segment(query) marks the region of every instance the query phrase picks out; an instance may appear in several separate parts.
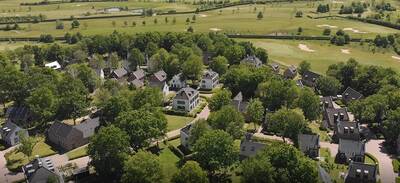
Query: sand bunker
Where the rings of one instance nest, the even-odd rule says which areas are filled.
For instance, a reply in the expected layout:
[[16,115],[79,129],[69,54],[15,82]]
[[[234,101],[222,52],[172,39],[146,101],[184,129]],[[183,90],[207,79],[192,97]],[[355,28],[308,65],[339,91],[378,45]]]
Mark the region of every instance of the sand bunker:
[[215,28],[211,28],[208,30],[212,31],[216,31],[214,32],[220,31],[223,29]]
[[392,58],[398,60],[400,63],[400,56],[392,56]]
[[332,3],[341,4],[345,3],[342,1],[334,1],[336,0],[332,1]]
[[310,52],[315,52],[315,50],[309,48],[307,45],[303,44],[299,44],[298,47],[300,49],[303,51]]
[[208,17],[208,15],[204,14],[199,14],[199,16],[203,18]]
[[350,54],[350,50],[348,49],[341,49],[341,52],[345,54]]
[[317,27],[323,28],[321,27],[333,28],[337,28],[337,26],[334,26],[326,24],[321,24],[323,25],[317,25]]
[[364,32],[353,28],[345,28],[342,30],[347,31],[352,31],[353,33],[357,33],[364,34],[368,32]]

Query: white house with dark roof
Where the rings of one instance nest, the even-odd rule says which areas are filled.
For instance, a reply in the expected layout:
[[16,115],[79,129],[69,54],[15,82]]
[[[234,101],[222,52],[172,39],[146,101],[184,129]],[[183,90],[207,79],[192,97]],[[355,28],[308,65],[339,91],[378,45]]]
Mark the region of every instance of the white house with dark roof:
[[320,146],[319,144],[320,140],[319,139],[319,135],[303,134],[299,134],[298,137],[299,148],[302,153],[303,151],[303,153],[311,158],[315,158],[319,157],[319,150]]
[[182,73],[180,73],[178,74],[173,76],[170,82],[170,87],[174,89],[179,89],[183,88],[187,86],[186,83],[186,79],[184,78]]
[[43,183],[50,182],[50,180],[55,180],[59,183],[64,183],[64,180],[61,174],[54,165],[52,161],[50,159],[46,158],[39,158],[37,155],[36,158],[32,161],[26,165],[22,167],[23,172],[27,183]]
[[339,162],[349,163],[351,161],[362,162],[364,161],[365,153],[365,144],[363,141],[359,141],[343,139],[339,139],[339,145],[338,152],[336,156],[336,160]]
[[219,74],[215,72],[210,69],[207,69],[203,74],[200,84],[200,88],[206,90],[211,90],[215,88],[218,85],[219,81]]
[[240,153],[239,151],[240,156],[242,159],[254,156],[260,151],[264,149],[266,146],[266,144],[252,140],[252,135],[254,134],[248,133],[246,135],[245,133],[245,138],[241,140],[240,147]]
[[257,57],[253,55],[252,56],[248,55],[247,54],[246,58],[244,58],[241,62],[241,64],[248,64],[253,66],[257,68],[262,66],[263,64],[261,60]]
[[189,124],[184,127],[180,129],[180,141],[182,146],[188,149],[190,149],[191,148],[189,144],[190,135],[190,131],[192,127],[192,124]]
[[344,102],[344,103],[348,104],[352,101],[361,99],[362,97],[363,99],[363,95],[359,92],[350,87],[347,87],[345,91],[342,94],[342,99]]
[[148,82],[149,86],[152,87],[159,88],[165,96],[166,95],[167,95],[169,91],[169,87],[167,83],[167,74],[162,70],[159,71],[153,74],[149,77]]
[[19,134],[22,133],[22,135],[26,136],[30,136],[28,135],[28,131],[18,126],[14,123],[10,121],[6,121],[8,122],[4,123],[0,130],[1,138],[7,145],[12,146],[16,145],[20,142],[20,138]]
[[378,179],[378,168],[376,164],[368,164],[360,162],[350,162],[349,166],[348,171],[345,177],[345,183],[376,183]]
[[196,90],[190,87],[187,87],[183,88],[177,92],[175,97],[174,97],[172,106],[174,110],[189,112],[196,108],[200,101],[199,98],[199,92]]

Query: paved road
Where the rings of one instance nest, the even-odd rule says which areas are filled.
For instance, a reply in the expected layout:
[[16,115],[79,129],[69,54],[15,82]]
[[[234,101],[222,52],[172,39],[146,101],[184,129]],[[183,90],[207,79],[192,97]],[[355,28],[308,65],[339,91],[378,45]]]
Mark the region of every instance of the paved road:
[[14,173],[9,171],[6,166],[6,160],[4,156],[6,153],[16,148],[16,146],[15,146],[13,147],[12,147],[2,151],[0,151],[0,183],[9,183],[24,179],[24,177],[23,173]]
[[386,153],[386,151],[383,146],[383,141],[385,140],[371,140],[367,142],[366,147],[366,152],[370,153],[371,154],[378,159],[379,163],[379,168],[380,178],[382,183],[394,183],[396,175],[393,169],[391,156]]

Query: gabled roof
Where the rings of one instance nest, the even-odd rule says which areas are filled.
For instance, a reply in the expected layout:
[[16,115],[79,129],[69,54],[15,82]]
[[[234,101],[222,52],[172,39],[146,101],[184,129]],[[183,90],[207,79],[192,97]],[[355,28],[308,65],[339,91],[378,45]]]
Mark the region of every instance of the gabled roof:
[[5,139],[2,140],[6,140],[7,138],[11,138],[12,134],[16,134],[14,133],[18,130],[24,130],[18,126],[14,123],[10,121],[8,121],[1,127],[0,132]]
[[343,92],[342,96],[344,101],[349,102],[353,100],[361,99],[363,96],[362,94],[355,90],[350,87],[346,87],[348,88]]
[[346,133],[352,133],[357,134],[361,133],[359,131],[359,127],[357,122],[341,121],[339,121],[337,125],[338,128],[337,129],[339,134],[344,134],[346,130]]
[[242,63],[248,63],[252,65],[257,66],[262,64],[262,61],[257,57],[253,55],[254,56],[249,56],[249,55],[240,62]]
[[243,97],[242,92],[240,92],[232,99],[235,101],[242,101],[243,99]]
[[127,70],[124,68],[120,68],[113,71],[113,72],[117,78],[119,78],[123,77],[128,74]]
[[93,135],[94,135],[96,128],[100,126],[99,116],[95,118],[91,118],[87,119],[79,124],[73,127],[84,133],[83,134],[83,138],[87,138]]
[[290,66],[285,70],[291,73],[292,74],[296,74],[297,72],[297,68],[294,66],[292,65]]
[[320,75],[311,71],[305,71],[302,75],[302,79],[309,82],[316,82],[316,80],[320,77],[321,77]]
[[[349,121],[349,119],[350,119],[346,108],[326,108],[325,111],[327,119],[328,125],[333,126],[337,125],[336,124],[336,121]],[[343,119],[340,119],[341,115]],[[337,119],[335,122],[335,118]]]
[[203,74],[203,79],[212,79],[218,76],[218,73],[217,73],[210,69],[206,70]]
[[352,157],[355,155],[364,155],[365,151],[365,144],[363,141],[359,141],[343,139],[339,139],[339,149],[338,149],[340,153],[344,153],[348,158]]
[[167,77],[167,74],[162,70],[159,71],[153,74],[154,77],[152,77],[152,81],[162,82],[166,81]]
[[60,137],[66,138],[70,135],[76,133],[83,133],[78,130],[79,129],[74,128],[74,126],[68,125],[64,123],[60,122],[56,121],[58,122],[54,122],[50,127],[48,131],[49,134],[53,134]]
[[189,135],[190,131],[192,127],[192,124],[189,124],[184,127],[180,129],[182,130],[179,130],[187,135]]
[[137,88],[140,88],[144,86],[144,82],[142,82],[142,81],[138,79],[135,79],[129,82],[129,83]]
[[377,169],[377,165],[373,164],[367,164],[359,162],[351,162],[349,165],[348,173],[347,176],[353,178],[357,178],[357,173],[360,178],[365,179],[364,177],[365,177],[369,180],[376,180]]
[[63,182],[63,179],[58,174],[56,171],[52,161],[50,159],[46,158],[38,158],[38,157],[32,161],[28,164],[24,166],[23,167],[23,171],[29,182],[46,182],[50,176],[54,176],[56,178],[61,182]]
[[181,89],[177,92],[177,93],[175,97],[175,99],[180,99],[189,100],[196,96],[199,92],[196,90],[190,87],[186,87]]
[[280,67],[280,65],[276,63],[272,63],[271,66],[271,68],[275,71],[279,71]]
[[328,96],[324,97],[320,97],[320,102],[323,108],[325,109],[330,108],[334,108],[333,101],[333,97],[331,96]]
[[45,68],[46,67],[56,70],[61,69],[61,66],[58,61],[53,61],[55,62],[52,62],[45,64]]
[[145,71],[143,69],[139,69],[135,71],[132,73],[132,76],[136,77],[133,79],[137,79],[140,80],[144,78],[145,76]]
[[305,152],[309,150],[310,149],[318,149],[319,147],[319,135],[300,134],[299,134],[298,137],[299,143],[299,147],[302,152]]
[[15,123],[24,122],[30,118],[32,114],[28,108],[26,107],[9,107],[6,112],[6,116],[7,120],[11,121]]

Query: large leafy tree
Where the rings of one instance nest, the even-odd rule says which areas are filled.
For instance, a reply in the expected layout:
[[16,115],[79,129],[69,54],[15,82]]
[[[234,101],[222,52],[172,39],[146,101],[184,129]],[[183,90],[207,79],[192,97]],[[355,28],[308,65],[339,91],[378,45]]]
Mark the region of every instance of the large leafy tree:
[[107,121],[112,122],[116,119],[119,114],[125,111],[132,109],[131,103],[128,98],[122,95],[117,95],[112,97],[106,102],[105,103],[102,111],[103,113],[103,119],[105,119]]
[[386,143],[391,145],[391,147],[396,147],[397,145],[397,141],[398,137],[400,134],[400,108],[397,109],[392,111],[391,111],[388,113],[387,118],[383,123],[383,130],[386,142]]
[[219,130],[214,130],[206,133],[195,143],[194,147],[194,151],[198,153],[195,154],[195,159],[198,161],[202,168],[206,169],[212,176],[216,171],[225,169],[229,167],[237,161],[238,155],[238,151],[235,147],[233,138],[227,133],[223,131]]
[[361,121],[359,122],[374,123],[380,123],[383,121],[385,114],[387,111],[389,106],[388,103],[388,99],[385,95],[381,94],[376,94],[368,97],[362,100],[360,100],[354,101],[350,103],[349,109],[355,116],[356,120]]
[[192,126],[190,130],[190,137],[188,142],[192,147],[200,137],[208,131],[210,130],[209,125],[208,127],[207,121],[203,119],[200,119],[198,120],[192,124]]
[[18,151],[23,153],[23,154],[29,158],[32,155],[33,149],[37,142],[33,137],[30,137],[25,134],[26,131],[19,131],[18,136],[20,141],[20,145],[18,147]]
[[94,70],[89,67],[88,65],[84,64],[73,64],[68,66],[67,71],[72,77],[77,79],[81,80],[84,85],[88,90],[88,91],[93,92],[95,89],[98,83],[99,79],[96,74]]
[[124,163],[123,170],[124,172],[122,176],[121,181],[123,183],[149,183],[162,182],[163,178],[162,168],[160,164],[159,160],[157,156],[145,151],[139,151],[134,155],[128,158]]
[[307,124],[302,113],[296,110],[292,109],[280,109],[273,114],[269,116],[268,121],[268,126],[272,132],[278,133],[282,134],[282,137],[285,142],[285,137],[289,138],[293,141],[295,145],[298,145],[298,134],[302,133],[306,128]]
[[298,70],[300,75],[304,75],[302,74],[305,73],[305,72],[310,70],[311,69],[311,65],[310,63],[306,61],[302,61],[299,65]]
[[162,104],[163,100],[163,96],[160,90],[161,89],[149,87],[147,88],[146,88],[138,90],[135,91],[132,98],[132,106],[134,109],[138,109],[144,107],[142,106],[146,106],[146,104],[151,107],[160,107]]
[[145,63],[145,58],[143,53],[138,49],[137,48],[133,48],[129,53],[128,62],[129,60],[130,65],[129,65],[132,70],[135,70],[137,66],[143,65],[147,63]]
[[0,94],[2,95],[3,105],[8,101],[15,101],[17,105],[23,104],[21,103],[25,101],[25,99],[28,95],[28,91],[27,89],[28,85],[27,80],[28,82],[26,75],[18,70],[13,66],[12,65],[8,65],[8,66],[0,68]]
[[110,126],[101,128],[98,133],[91,137],[88,147],[88,155],[90,156],[91,160],[90,164],[94,167],[98,175],[102,177],[105,180],[118,180],[122,174],[123,164],[126,159],[129,152],[129,136],[122,130],[112,125]]
[[265,65],[268,61],[268,54],[266,50],[262,48],[256,48],[255,53],[255,54]]
[[182,74],[187,78],[196,80],[199,79],[202,73],[203,66],[203,62],[201,58],[199,56],[192,54],[187,60],[187,61],[183,63],[182,68]]
[[319,117],[320,111],[320,100],[319,98],[314,92],[307,88],[306,88],[302,90],[301,91],[299,95],[297,103],[299,108],[301,108],[303,112],[306,119],[311,120],[315,120]]
[[250,99],[250,100],[247,106],[246,110],[246,114],[249,118],[252,123],[253,121],[255,128],[256,126],[257,125],[261,125],[262,120],[264,116],[264,110],[265,112],[262,102],[257,98],[253,98],[255,99]]
[[318,182],[318,173],[316,163],[304,156],[302,153],[292,146],[282,143],[272,143],[264,150],[259,153],[255,156],[248,159],[242,162],[243,182],[259,182],[272,183],[277,182],[282,183],[301,182],[310,183],[314,182]]
[[244,47],[240,45],[235,44],[228,47],[224,50],[223,56],[225,56],[228,60],[231,65],[235,64],[239,64],[241,60],[245,57],[246,51]]
[[223,89],[218,91],[210,98],[209,103],[209,107],[211,111],[215,111],[220,110],[223,106],[228,105],[231,103],[231,95],[232,95],[230,91],[226,89]]
[[118,122],[118,126],[126,131],[130,138],[130,143],[132,148],[136,151],[140,149],[148,146],[152,140],[164,136],[167,130],[167,122],[165,116],[160,112],[152,112],[145,110],[134,110],[132,111],[124,112],[120,114],[116,120]]
[[207,175],[208,174],[204,171],[203,170],[197,162],[193,161],[187,161],[177,173],[175,173],[172,179],[172,182],[177,183],[208,183],[209,181]]
[[215,56],[210,64],[210,68],[214,71],[221,75],[223,75],[228,69],[228,60],[223,56],[217,56],[216,58]]
[[316,82],[316,87],[323,96],[335,96],[337,95],[341,88],[341,83],[335,78],[328,76],[321,76],[323,77],[319,77]]
[[29,97],[26,100],[26,102],[29,107],[29,109],[39,117],[41,121],[45,122],[55,116],[56,113],[58,108],[58,100],[57,96],[52,89],[51,89],[47,86],[45,85],[41,87],[36,89],[31,92]]
[[284,80],[276,79],[272,79],[272,80],[262,83],[258,86],[257,93],[264,105],[264,106],[268,107],[269,110],[274,111],[279,109],[284,106],[288,108],[292,107],[294,105],[295,101],[295,100],[298,96],[298,89],[293,82]]
[[211,114],[208,119],[209,124],[213,129],[217,129],[224,130],[235,138],[240,138],[242,135],[242,130],[244,123],[244,119],[243,115],[232,106],[224,106],[219,110],[215,112],[211,113]]

